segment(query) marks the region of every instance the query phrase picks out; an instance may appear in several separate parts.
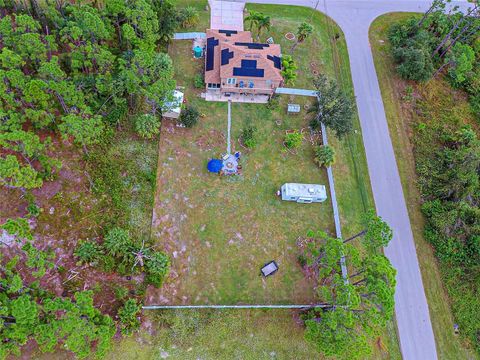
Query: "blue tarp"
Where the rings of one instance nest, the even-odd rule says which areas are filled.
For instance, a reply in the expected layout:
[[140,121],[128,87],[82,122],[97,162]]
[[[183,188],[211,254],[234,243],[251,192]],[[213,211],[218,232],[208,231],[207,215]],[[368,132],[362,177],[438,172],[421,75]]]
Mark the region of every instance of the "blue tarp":
[[218,159],[213,159],[208,162],[207,167],[208,171],[213,173],[217,173],[221,171],[223,167],[223,161]]

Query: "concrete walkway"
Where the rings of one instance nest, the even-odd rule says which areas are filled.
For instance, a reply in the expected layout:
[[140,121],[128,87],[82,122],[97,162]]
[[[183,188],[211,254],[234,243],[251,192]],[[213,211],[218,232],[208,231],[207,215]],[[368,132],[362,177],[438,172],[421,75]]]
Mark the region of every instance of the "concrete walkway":
[[275,92],[276,94],[295,95],[302,96],[317,97],[317,91],[314,90],[302,89],[288,88],[284,88],[278,87]]
[[173,37],[174,40],[189,40],[200,39],[206,38],[206,33],[202,32],[186,32],[184,33],[175,33]]
[[[352,79],[354,87],[374,199],[377,213],[385,219],[393,229],[394,237],[385,252],[397,271],[397,287],[395,297],[395,309],[402,355],[404,359],[419,360],[437,359],[436,345],[430,319],[429,310],[425,294],[407,209],[389,131],[382,99],[369,42],[368,32],[371,22],[379,15],[394,11],[411,12],[423,12],[429,8],[431,1],[403,0],[254,0],[250,2],[307,6],[322,11],[334,19],[342,29],[345,35],[350,59]],[[459,5],[462,10],[472,5],[468,3],[452,1],[452,5]]]

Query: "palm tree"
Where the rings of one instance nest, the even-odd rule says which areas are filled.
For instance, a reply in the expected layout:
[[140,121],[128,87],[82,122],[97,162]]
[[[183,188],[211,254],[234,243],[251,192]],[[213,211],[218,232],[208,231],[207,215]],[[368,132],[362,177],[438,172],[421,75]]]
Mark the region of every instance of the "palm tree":
[[295,43],[292,47],[291,49],[291,53],[293,53],[295,49],[298,45],[299,43],[303,43],[313,32],[314,29],[312,25],[306,22],[302,22],[298,28],[297,31],[296,37],[297,39]]
[[259,16],[257,22],[257,41],[259,41],[262,30],[270,30],[271,26],[271,20],[270,16],[267,16],[263,14],[258,14]]
[[245,18],[245,22],[248,22],[249,24],[249,31],[252,32],[254,27],[257,27],[258,25],[259,19],[261,14],[257,12],[252,10],[253,11],[250,11],[248,16]]

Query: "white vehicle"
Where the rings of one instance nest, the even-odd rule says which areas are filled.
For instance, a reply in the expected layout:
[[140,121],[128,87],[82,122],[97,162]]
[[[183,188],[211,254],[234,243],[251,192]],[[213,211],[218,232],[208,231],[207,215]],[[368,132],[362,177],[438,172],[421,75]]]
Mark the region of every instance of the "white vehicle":
[[285,201],[294,201],[298,203],[314,203],[324,202],[327,198],[326,188],[324,185],[314,184],[285,183],[277,194]]

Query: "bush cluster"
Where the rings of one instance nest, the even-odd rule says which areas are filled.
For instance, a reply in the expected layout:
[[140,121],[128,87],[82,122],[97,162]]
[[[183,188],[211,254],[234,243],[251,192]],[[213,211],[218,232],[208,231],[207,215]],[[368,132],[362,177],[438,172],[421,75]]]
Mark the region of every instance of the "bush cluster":
[[181,124],[188,128],[192,128],[193,126],[197,124],[200,114],[198,110],[195,107],[191,106],[187,106],[182,112],[179,119]]
[[321,167],[330,167],[335,161],[335,151],[331,146],[325,145],[321,145],[314,148],[315,156],[315,162]]
[[284,142],[285,146],[289,149],[294,149],[299,148],[303,141],[303,135],[297,131],[296,130],[294,131],[286,134],[285,137]]
[[110,270],[114,265],[116,271],[122,274],[128,274],[143,271],[145,275],[146,284],[151,284],[160,288],[164,280],[168,273],[170,265],[170,261],[168,257],[165,253],[148,248],[133,239],[128,231],[122,228],[115,227],[108,231],[104,238],[102,245],[92,240],[86,241],[80,241],[74,252],[79,261],[85,263],[102,264],[105,270]]
[[254,126],[249,124],[242,129],[241,138],[241,140],[246,147],[249,148],[254,148],[257,144],[256,136],[257,128]]
[[160,130],[160,121],[158,117],[154,115],[150,114],[141,114],[134,117],[134,127],[137,134],[146,139],[150,139],[159,134]]

